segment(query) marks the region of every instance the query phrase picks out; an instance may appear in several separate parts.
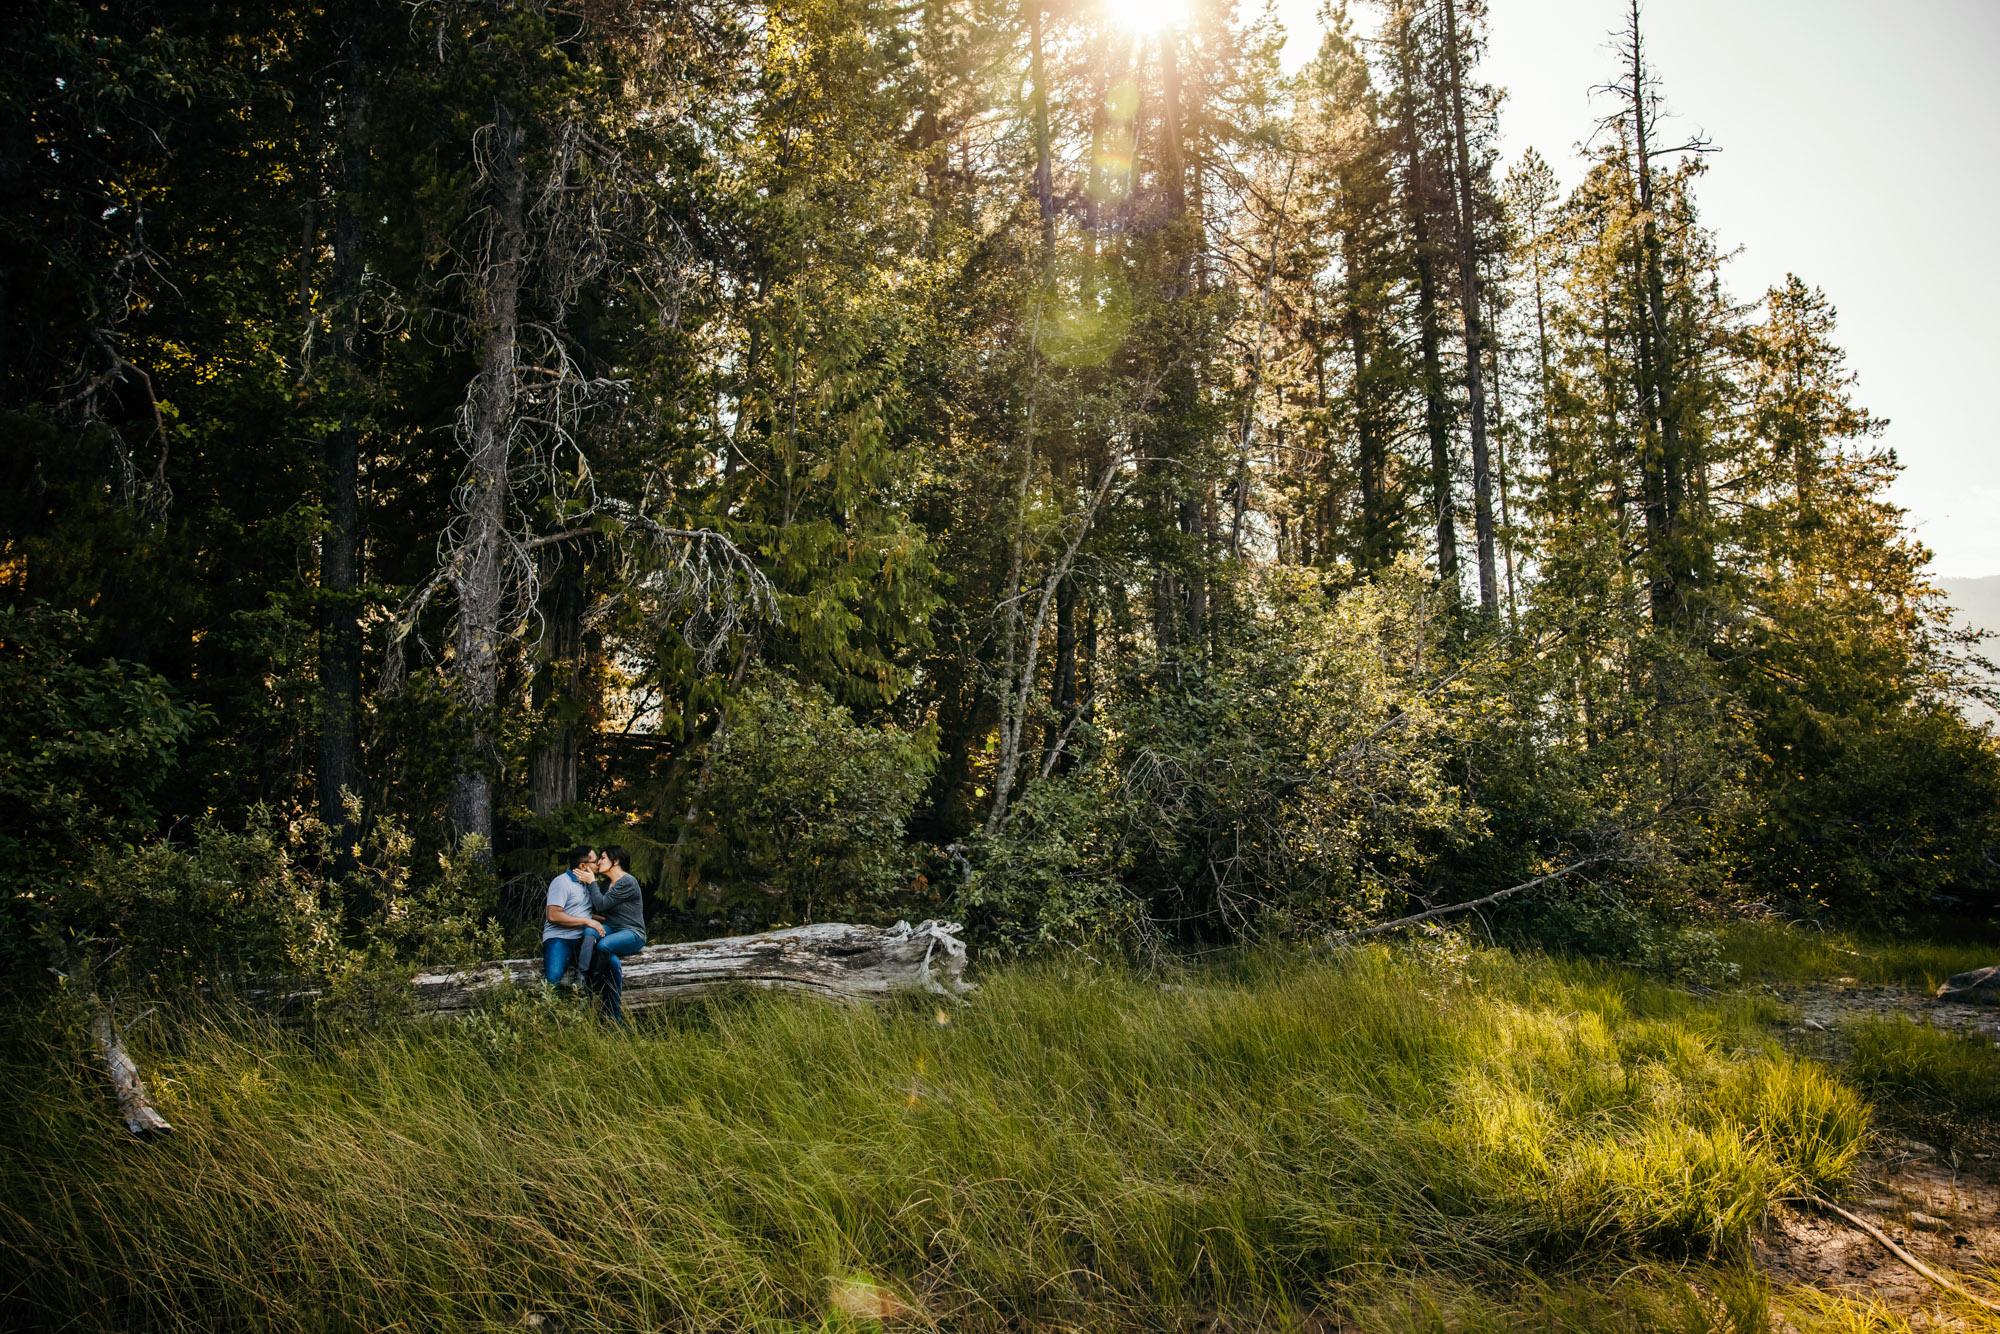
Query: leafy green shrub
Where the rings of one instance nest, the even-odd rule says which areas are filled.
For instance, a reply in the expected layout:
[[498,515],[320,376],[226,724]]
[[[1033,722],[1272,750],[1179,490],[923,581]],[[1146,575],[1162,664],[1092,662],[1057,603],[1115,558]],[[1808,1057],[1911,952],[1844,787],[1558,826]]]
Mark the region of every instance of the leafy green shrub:
[[377,821],[361,845],[358,866],[342,881],[332,884],[314,868],[330,864],[324,830],[312,818],[285,824],[259,809],[241,831],[204,821],[184,844],[157,841],[121,851],[101,850],[46,906],[41,947],[96,986],[116,993],[155,995],[191,990],[318,988],[336,1003],[373,1010],[389,1003],[416,966],[460,966],[500,956],[501,939],[492,917],[494,881],[477,840],[469,840],[438,857],[435,873],[417,873],[411,836],[392,822]]
[[1135,941],[1144,921],[1143,904],[1121,880],[1120,816],[1125,797],[1113,773],[1102,762],[1031,785],[1011,810],[1006,827],[997,838],[976,840],[977,867],[956,890],[955,908],[977,940],[1006,952],[1123,948]]
[[1316,572],[1280,567],[1259,574],[1233,634],[1239,649],[1216,659],[1168,658],[1106,728],[1117,737],[1117,800],[1104,802],[1103,817],[1117,821],[1116,838],[1097,842],[1122,849],[1126,864],[1115,868],[1175,937],[1212,939],[1307,930],[1363,922],[1419,886],[1440,850],[1473,837],[1484,819],[1451,775],[1451,738],[1480,704],[1440,650],[1446,625],[1421,569],[1406,560],[1344,591]]
[[73,870],[91,861],[97,848],[140,844],[155,831],[154,794],[168,777],[196,716],[160,677],[145,668],[113,659],[87,666],[76,659],[85,632],[78,616],[37,605],[0,608],[0,777],[0,862],[8,866],[9,885],[0,966],[17,979],[39,976],[49,961],[37,933],[48,920],[51,903]]
[[904,827],[936,759],[932,734],[859,724],[820,687],[773,675],[758,679],[730,703],[726,729],[710,747],[710,779],[701,799],[706,827],[703,864],[709,875],[752,904],[758,924],[882,916],[917,875],[913,857],[903,844]]
[[52,903],[58,950],[88,968],[95,982],[115,990],[159,994],[182,988],[217,987],[255,978],[302,979],[326,974],[342,951],[339,903],[294,857],[294,834],[264,817],[239,832],[205,821],[185,844],[155,841],[122,850],[101,849]]
[[1548,897],[1521,915],[1528,934],[1546,947],[1588,955],[1675,980],[1711,984],[1739,978],[1741,967],[1728,958],[1722,935],[1714,929],[1672,919],[1651,908],[1637,908],[1616,899]]
[[1848,717],[1818,711],[1801,699],[1763,720],[1764,744],[1774,755],[1755,772],[1761,789],[1729,834],[1743,879],[1756,896],[1811,911],[1825,909],[1851,921],[1884,925],[1930,909],[1941,900],[1956,900],[1988,913],[2000,908],[2000,750],[1993,739],[1944,706],[1920,706]]

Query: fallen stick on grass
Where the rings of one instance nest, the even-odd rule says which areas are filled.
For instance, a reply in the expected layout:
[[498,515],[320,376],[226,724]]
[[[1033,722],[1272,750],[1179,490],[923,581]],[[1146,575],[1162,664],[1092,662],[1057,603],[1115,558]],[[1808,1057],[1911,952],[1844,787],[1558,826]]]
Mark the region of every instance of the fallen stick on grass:
[[1587,858],[1547,874],[1496,892],[1479,899],[1432,909],[1377,925],[1345,932],[1328,933],[1323,943],[1334,946],[1427,921],[1474,910],[1498,903],[1516,894],[1562,878],[1588,866],[1610,861],[1627,860],[1606,855]]
[[1947,1278],[1918,1259],[1872,1223],[1819,1196],[1781,1198],[1777,1203],[1808,1203],[1838,1215],[1877,1241],[1905,1265],[1945,1291],[1991,1311],[2000,1312],[2000,1304],[1975,1294]]

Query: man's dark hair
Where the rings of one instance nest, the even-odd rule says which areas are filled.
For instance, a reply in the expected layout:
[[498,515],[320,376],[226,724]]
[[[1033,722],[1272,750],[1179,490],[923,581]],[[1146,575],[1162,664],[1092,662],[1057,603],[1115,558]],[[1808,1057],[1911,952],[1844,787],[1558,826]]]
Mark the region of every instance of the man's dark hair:
[[630,854],[624,846],[611,846],[602,850],[604,856],[610,859],[622,871],[630,873]]
[[576,845],[571,849],[567,865],[571,870],[587,859],[591,858],[597,850],[588,845]]

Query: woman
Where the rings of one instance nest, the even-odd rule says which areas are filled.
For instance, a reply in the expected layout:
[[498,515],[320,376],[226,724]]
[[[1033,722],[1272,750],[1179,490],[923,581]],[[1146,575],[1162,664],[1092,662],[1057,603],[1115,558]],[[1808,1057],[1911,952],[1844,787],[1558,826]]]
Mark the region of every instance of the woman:
[[590,888],[591,915],[602,923],[602,938],[592,939],[590,932],[585,932],[585,953],[581,962],[588,984],[602,997],[608,1016],[622,1022],[622,959],[636,953],[646,945],[642,887],[629,870],[629,852],[621,845],[602,850],[593,867],[597,875],[608,878],[609,885],[600,887],[594,879]]

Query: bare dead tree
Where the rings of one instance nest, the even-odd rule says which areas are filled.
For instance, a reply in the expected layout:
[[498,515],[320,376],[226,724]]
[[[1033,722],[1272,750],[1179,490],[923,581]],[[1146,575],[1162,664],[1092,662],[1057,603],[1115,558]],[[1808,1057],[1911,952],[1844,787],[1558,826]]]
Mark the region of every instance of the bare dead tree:
[[[615,148],[593,138],[585,121],[572,116],[544,126],[529,125],[503,97],[495,99],[492,119],[472,139],[482,205],[474,217],[462,280],[470,300],[478,366],[458,415],[457,433],[468,462],[454,495],[454,517],[439,542],[439,567],[406,604],[392,632],[386,684],[393,689],[403,676],[405,646],[431,603],[447,594],[454,612],[444,669],[464,718],[465,737],[448,809],[455,833],[491,839],[493,744],[489,733],[506,642],[529,622],[541,598],[541,571],[536,552],[599,531],[617,542],[630,590],[659,617],[673,619],[702,660],[710,663],[747,621],[776,618],[776,594],[752,561],[719,533],[666,526],[646,512],[654,497],[624,503],[600,494],[579,434],[589,417],[623,407],[628,384],[590,373],[565,329],[568,311],[584,288],[612,271],[619,228],[647,214]],[[534,508],[553,508],[566,524],[560,531],[536,533],[529,515]],[[641,276],[652,287],[673,284],[672,272]]]

